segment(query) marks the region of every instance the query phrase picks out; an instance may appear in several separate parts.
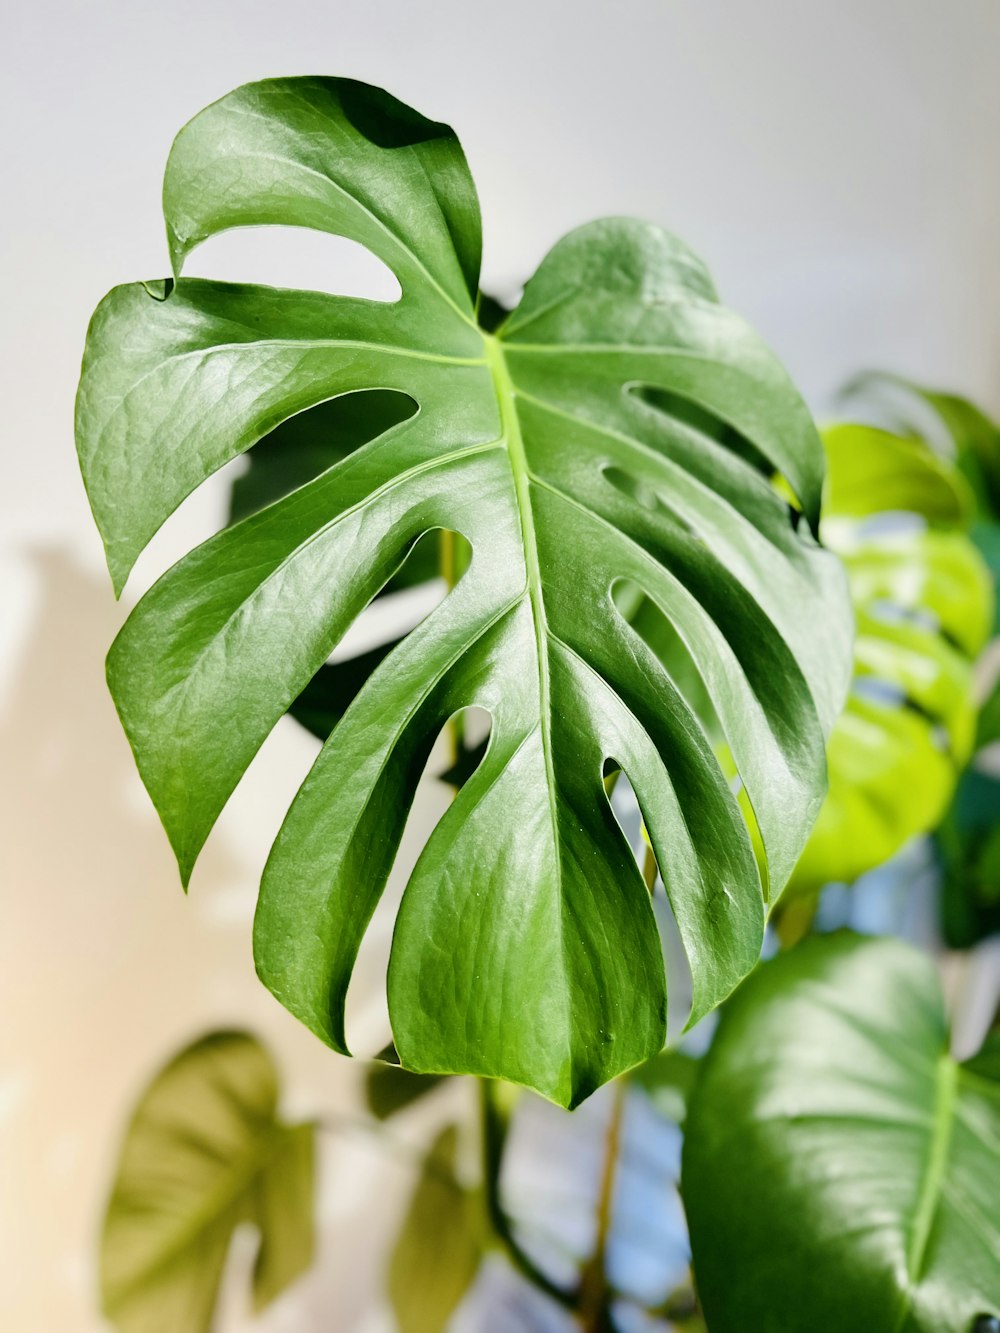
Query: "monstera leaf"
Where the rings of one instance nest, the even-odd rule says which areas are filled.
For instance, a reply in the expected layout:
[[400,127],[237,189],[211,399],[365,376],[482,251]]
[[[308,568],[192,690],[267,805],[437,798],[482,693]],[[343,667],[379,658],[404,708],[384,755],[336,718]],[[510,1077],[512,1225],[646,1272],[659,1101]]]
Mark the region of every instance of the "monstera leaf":
[[310,1265],[313,1251],[314,1125],[285,1123],[277,1117],[278,1080],[270,1056],[251,1035],[237,1032],[213,1033],[183,1051],[160,1073],[143,1096],[128,1127],[105,1220],[101,1249],[101,1283],[104,1311],[120,1333],[208,1333],[233,1231],[245,1222],[255,1227],[260,1238],[253,1278],[254,1307],[261,1310]]
[[813,938],[761,968],[729,1003],[688,1109],[681,1184],[690,1226],[696,1280],[711,1333],[883,1330],[903,1333],[986,1333],[1000,1314],[1000,1063],[990,1052],[963,1066],[951,1059],[941,993],[932,961],[899,941],[845,935]]
[[[459,533],[472,557],[442,604],[376,664],[339,718],[289,812],[264,874],[255,929],[257,971],[277,996],[331,1046],[345,1051],[344,998],[358,947],[388,875],[420,774],[439,731],[456,712],[475,704],[492,719],[487,753],[431,836],[409,881],[395,927],[387,988],[396,1050],[412,1071],[498,1074],[568,1105],[662,1046],[666,984],[649,894],[606,798],[605,766],[622,768],[637,793],[694,975],[694,1020],[727,995],[758,958],[765,909],[795,865],[824,793],[824,739],[846,688],[848,613],[838,563],[814,543],[823,473],[822,451],[806,409],[778,363],[745,324],[719,303],[705,268],[682,244],[652,226],[619,219],[583,226],[555,246],[495,334],[476,322],[481,225],[474,185],[455,135],[373,88],[343,79],[305,78],[251,84],[208,108],[180,133],[167,164],[164,198],[175,280],[116,288],[94,315],[76,414],[80,461],[116,588],[161,522],[207,476],[300,412],[372,388],[402,396],[400,420],[304,485],[207,542],[169,571],[134,610],[109,655],[108,678],[125,729],[186,881],[209,831],[261,742],[324,664],[343,634],[428,532]],[[340,234],[367,247],[396,274],[403,294],[395,304],[180,278],[185,256],[213,233],[250,224],[292,224]],[[765,854],[763,885],[739,802],[690,706],[615,598],[635,586],[657,606],[704,682],[742,783],[743,801]],[[770,482],[779,472],[802,508],[793,513]]]
[[795,891],[811,892],[830,880],[850,881],[892,856],[911,837],[932,828],[943,815],[972,747],[975,725],[972,665],[989,632],[993,616],[993,593],[988,571],[966,532],[972,516],[972,496],[961,475],[920,440],[851,424],[826,432],[828,475],[823,538],[841,556],[847,569],[857,625],[854,682],[848,704],[831,737],[828,754],[830,776],[828,797],[793,880]]
[[950,392],[925,387],[903,377],[885,372],[869,371],[857,376],[844,391],[873,409],[883,421],[901,432],[929,437],[946,456],[950,456],[968,480],[974,494],[979,518],[996,520],[1000,513],[1000,425],[969,399]]
[[1000,930],[1000,772],[997,765],[997,743],[1000,738],[1000,682],[995,682],[992,691],[980,708],[973,759],[959,781],[952,804],[935,832],[935,845],[942,874],[940,901],[941,924],[946,944],[951,948],[966,949]]

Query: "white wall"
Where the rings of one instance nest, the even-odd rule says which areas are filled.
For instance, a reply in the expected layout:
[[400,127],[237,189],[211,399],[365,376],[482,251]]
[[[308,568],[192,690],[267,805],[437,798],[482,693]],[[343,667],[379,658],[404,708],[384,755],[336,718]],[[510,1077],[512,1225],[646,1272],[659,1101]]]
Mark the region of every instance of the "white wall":
[[[126,608],[114,605],[71,452],[72,401],[86,321],[96,301],[115,282],[163,274],[167,263],[158,208],[160,174],[173,132],[202,105],[245,80],[276,73],[338,73],[371,80],[459,130],[479,186],[486,220],[485,286],[510,293],[562,231],[597,214],[640,214],[672,227],[709,258],[724,296],[761,327],[819,409],[853,369],[884,365],[961,389],[1000,410],[1000,7],[995,0],[618,0],[618,4],[388,0],[131,0],[43,3],[10,5],[2,22],[2,403],[0,720],[2,855],[0,1130],[0,1326],[21,1333],[94,1331],[92,1245],[117,1125],[143,1077],[173,1047],[210,1024],[252,1024],[279,1049],[298,1108],[352,1104],[355,1072],[316,1045],[254,981],[249,940],[255,873],[313,748],[290,722],[277,730],[224,817],[185,900],[103,688],[102,656]],[[335,1154],[325,1239],[325,1273],[274,1311],[270,1329],[379,1328],[361,1317],[378,1265],[376,1206],[398,1178],[355,1141]],[[366,283],[370,269],[344,247],[278,255],[250,244],[214,252],[241,276],[309,281],[311,256],[331,264],[325,282]],[[219,486],[185,506],[140,566],[135,590],[209,528],[221,512]],[[379,1028],[377,947],[355,1013],[372,1038]],[[424,825],[443,794],[429,790],[420,809]]]

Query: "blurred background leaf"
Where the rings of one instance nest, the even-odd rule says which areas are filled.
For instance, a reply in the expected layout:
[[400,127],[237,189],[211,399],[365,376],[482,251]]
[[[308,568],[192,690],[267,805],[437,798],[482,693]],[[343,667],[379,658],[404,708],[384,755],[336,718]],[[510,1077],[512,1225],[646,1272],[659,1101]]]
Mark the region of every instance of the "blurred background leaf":
[[851,695],[828,745],[829,791],[814,832],[793,876],[788,895],[814,894],[831,880],[849,882],[893,856],[914,835],[928,831],[941,819],[972,749],[976,724],[973,665],[989,634],[994,615],[992,579],[967,532],[975,509],[971,490],[957,468],[938,457],[925,442],[865,426],[845,425],[826,431],[828,474],[823,539],[846,563],[856,619],[855,672]]
[[437,1135],[425,1159],[423,1170],[392,1252],[388,1276],[388,1293],[401,1333],[443,1333],[474,1279],[482,1257],[482,1210],[478,1195],[461,1184],[456,1171],[457,1129],[451,1124]]
[[126,1131],[103,1229],[100,1258],[103,1310],[121,1333],[208,1333],[233,1232],[242,1224],[254,1226],[260,1238],[252,1278],[253,1306],[260,1311],[311,1265],[314,1245],[314,1125],[286,1123],[277,1117],[278,1081],[272,1059],[256,1039],[243,1032],[216,1032],[187,1047],[160,1072],[143,1095]]
[[369,1112],[379,1120],[385,1120],[415,1103],[444,1082],[447,1076],[418,1074],[401,1068],[398,1064],[380,1062],[372,1064],[367,1070],[365,1078],[365,1097]]

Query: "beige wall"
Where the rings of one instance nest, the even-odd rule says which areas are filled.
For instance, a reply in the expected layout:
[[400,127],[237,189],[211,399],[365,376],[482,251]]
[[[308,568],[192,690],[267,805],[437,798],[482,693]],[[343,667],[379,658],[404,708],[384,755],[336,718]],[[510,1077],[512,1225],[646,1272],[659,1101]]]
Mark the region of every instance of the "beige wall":
[[[255,982],[248,943],[257,871],[314,747],[290,722],[277,729],[223,817],[184,900],[161,831],[140,787],[103,686],[102,657],[126,609],[113,602],[71,452],[72,396],[87,317],[112,283],[161,274],[167,265],[158,208],[160,174],[172,133],[202,105],[242,81],[273,73],[331,72],[377,81],[460,131],[481,191],[486,219],[485,285],[507,296],[562,230],[601,213],[637,213],[672,226],[709,258],[725,297],[760,326],[821,409],[847,373],[866,365],[888,366],[966,390],[1000,411],[1000,7],[995,0],[620,0],[615,4],[512,0],[488,7],[465,0],[179,0],[8,5],[0,41],[3,110],[2,479],[0,486],[0,821],[2,1041],[0,1054],[0,1327],[13,1333],[90,1333],[101,1326],[93,1307],[92,1245],[116,1130],[141,1081],[175,1046],[212,1024],[250,1024],[279,1050],[295,1108],[350,1106],[356,1071],[318,1046]],[[323,1269],[261,1323],[270,1330],[380,1329],[385,1318],[367,1306],[380,1261],[378,1205],[406,1182],[357,1138],[327,1154]],[[217,274],[367,289],[372,268],[336,242],[291,251],[255,241],[216,244]],[[221,485],[185,505],[143,560],[125,602],[220,517]],[[375,1046],[381,1030],[378,978],[391,924],[386,917],[371,948],[354,1009],[355,1028]],[[444,794],[429,788],[410,833],[407,859]]]

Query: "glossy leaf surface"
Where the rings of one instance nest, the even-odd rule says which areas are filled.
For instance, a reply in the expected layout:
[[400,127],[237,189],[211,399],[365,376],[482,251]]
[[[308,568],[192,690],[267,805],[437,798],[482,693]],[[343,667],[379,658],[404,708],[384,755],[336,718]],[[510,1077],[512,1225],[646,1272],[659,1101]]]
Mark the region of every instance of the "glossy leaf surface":
[[810,940],[761,968],[728,1004],[689,1107],[681,1174],[698,1286],[711,1333],[883,1330],[887,1333],[970,1333],[978,1317],[1000,1315],[1000,1089],[995,1062],[955,1063],[948,1054],[948,1030],[933,962],[897,941],[844,935]]
[[255,1039],[240,1032],[220,1032],[204,1038],[179,1054],[156,1078],[142,1098],[126,1131],[101,1240],[101,1288],[103,1310],[120,1333],[208,1333],[232,1236],[238,1225],[251,1224],[260,1235],[253,1275],[253,1305],[259,1311],[311,1265],[314,1240],[314,1125],[288,1124],[277,1118],[278,1086],[272,1059]]
[[[618,219],[583,226],[552,249],[495,335],[476,324],[480,226],[475,190],[456,137],[378,90],[343,79],[292,79],[249,85],[204,111],[177,137],[163,192],[177,283],[117,288],[96,312],[89,336],[77,414],[80,460],[117,587],[159,524],[210,473],[298,415],[346,394],[375,389],[401,397],[400,421],[363,445],[349,437],[340,462],[192,552],[143,597],[109,654],[109,682],[143,777],[174,846],[185,882],[215,820],[265,736],[308,687],[348,628],[428,532],[458,532],[472,548],[472,561],[441,605],[376,664],[346,705],[290,810],[265,870],[254,935],[258,972],[278,997],[330,1045],[345,1051],[344,998],[357,950],[392,863],[417,781],[438,733],[454,712],[476,704],[492,718],[488,751],[430,838],[408,884],[395,927],[388,987],[395,1046],[414,1071],[498,1074],[568,1105],[662,1047],[666,985],[649,895],[606,799],[604,764],[620,765],[637,793],[694,976],[694,1019],[726,996],[758,958],[765,910],[796,862],[825,790],[823,741],[846,687],[848,618],[839,565],[813,542],[823,474],[822,452],[807,411],[773,355],[717,298],[703,264],[657,227]],[[187,253],[217,231],[252,224],[293,224],[334,232],[365,245],[397,275],[403,296],[393,304],[179,277]],[[765,852],[763,886],[741,809],[700,724],[666,668],[616,606],[615,587],[634,584],[660,611],[710,696]],[[797,523],[761,468],[784,475],[805,516]]]
[[828,881],[850,881],[893,856],[910,837],[932,828],[943,815],[972,748],[976,716],[971,668],[989,633],[993,615],[993,593],[988,571],[968,535],[973,500],[962,476],[921,441],[862,426],[847,425],[827,431],[828,478],[823,537],[841,556],[846,566],[856,618],[855,677],[848,703],[832,734],[828,750],[829,792],[815,829],[792,880],[795,891],[812,892]]

